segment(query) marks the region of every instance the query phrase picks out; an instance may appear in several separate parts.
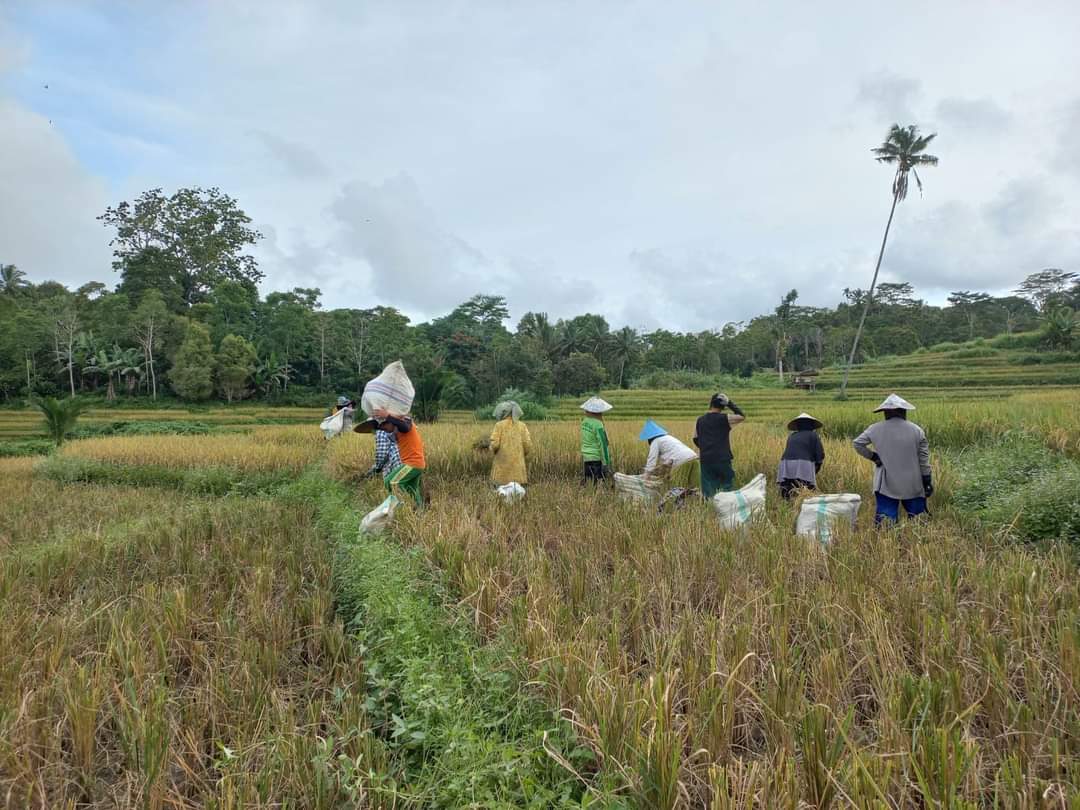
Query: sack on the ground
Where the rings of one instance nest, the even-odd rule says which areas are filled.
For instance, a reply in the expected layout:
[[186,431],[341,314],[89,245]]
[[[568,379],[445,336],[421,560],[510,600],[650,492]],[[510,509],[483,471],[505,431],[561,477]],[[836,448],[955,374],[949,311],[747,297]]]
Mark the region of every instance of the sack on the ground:
[[366,384],[361,399],[361,408],[370,417],[378,410],[384,410],[392,414],[400,416],[408,414],[411,408],[415,394],[413,385],[400,360],[387,365],[380,374]]
[[385,531],[392,523],[394,514],[400,503],[399,499],[393,495],[389,495],[385,500],[363,517],[360,524],[360,534],[365,535],[376,535]]
[[496,492],[501,499],[506,502],[512,502],[524,497],[526,493],[526,488],[517,482],[511,482],[497,487]]
[[649,503],[660,499],[663,493],[663,481],[654,478],[641,475],[629,475],[616,472],[613,477],[617,493],[625,500]]
[[837,526],[846,522],[853,530],[861,503],[861,497],[857,494],[827,494],[805,498],[802,502],[796,521],[795,531],[797,535],[817,539],[823,546],[829,542]]
[[748,523],[756,512],[764,509],[766,492],[766,479],[763,474],[759,474],[746,485],[740,489],[733,492],[719,492],[712,499],[713,506],[722,527],[736,529]]
[[345,428],[345,410],[341,409],[323,420],[320,425],[320,428],[324,434],[325,438],[330,439],[335,437],[341,435]]

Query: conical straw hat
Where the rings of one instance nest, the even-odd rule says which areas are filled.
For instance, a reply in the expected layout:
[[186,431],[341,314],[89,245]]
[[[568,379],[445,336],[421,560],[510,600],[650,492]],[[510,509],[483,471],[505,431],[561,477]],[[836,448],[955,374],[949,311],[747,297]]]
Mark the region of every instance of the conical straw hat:
[[580,406],[581,409],[588,413],[600,414],[610,410],[614,407],[601,398],[594,396],[589,399]]
[[910,411],[915,410],[915,406],[894,393],[888,396],[873,412],[877,413],[886,410],[901,410]]
[[798,429],[798,423],[802,420],[808,420],[814,423],[814,429],[820,429],[824,424],[818,419],[807,413],[803,412],[798,416],[791,420],[787,425],[787,429],[793,431]]

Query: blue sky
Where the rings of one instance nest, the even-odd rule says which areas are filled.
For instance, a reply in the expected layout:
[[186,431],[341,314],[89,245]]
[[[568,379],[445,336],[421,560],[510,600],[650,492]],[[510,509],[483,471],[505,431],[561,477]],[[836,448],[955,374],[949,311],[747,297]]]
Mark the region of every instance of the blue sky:
[[18,264],[35,280],[112,281],[107,231],[94,219],[106,207],[150,187],[218,186],[237,198],[266,236],[257,251],[268,289],[319,285],[327,306],[396,305],[417,319],[439,314],[478,291],[507,294],[513,311],[600,312],[615,324],[686,329],[716,328],[770,309],[793,286],[806,304],[834,304],[845,287],[866,285],[888,207],[889,174],[868,153],[895,120],[938,132],[939,167],[925,172],[926,192],[902,205],[882,273],[937,302],[954,289],[1004,290],[1043,266],[1080,269],[1080,155],[1074,144],[1080,121],[1079,7],[1072,3],[1041,3],[1035,12],[1007,3],[908,3],[903,17],[873,4],[770,2],[744,8],[710,2],[509,4],[490,2],[66,2],[9,0],[0,11],[0,259]]

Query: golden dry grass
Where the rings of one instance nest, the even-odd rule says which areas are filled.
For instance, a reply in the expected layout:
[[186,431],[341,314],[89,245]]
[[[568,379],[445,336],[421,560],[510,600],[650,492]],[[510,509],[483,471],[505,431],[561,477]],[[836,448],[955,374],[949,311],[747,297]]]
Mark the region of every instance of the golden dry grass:
[[215,434],[192,436],[116,436],[69,442],[60,451],[61,456],[86,459],[123,465],[176,468],[220,467],[249,472],[263,472],[277,470],[298,472],[314,461],[322,451],[325,441],[316,427],[273,427],[262,429],[256,434]]

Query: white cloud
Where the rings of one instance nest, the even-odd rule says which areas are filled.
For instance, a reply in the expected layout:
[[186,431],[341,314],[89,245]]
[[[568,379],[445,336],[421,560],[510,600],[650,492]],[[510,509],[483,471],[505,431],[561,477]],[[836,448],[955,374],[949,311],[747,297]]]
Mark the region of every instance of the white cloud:
[[946,98],[937,103],[936,112],[944,127],[955,129],[969,129],[987,136],[993,136],[1008,128],[1012,123],[1012,116],[990,98],[971,99],[961,98]]
[[17,265],[36,281],[50,279],[78,285],[92,279],[112,282],[107,232],[95,218],[107,206],[104,185],[81,166],[63,139],[47,119],[10,100],[0,99],[0,181],[0,261]]
[[[292,2],[240,0],[196,5],[82,4],[74,16],[26,3],[17,18],[20,58],[11,63],[0,96],[27,116],[60,114],[64,132],[12,143],[13,134],[0,131],[0,144],[28,155],[0,160],[17,170],[14,218],[0,218],[0,247],[18,242],[32,278],[65,270],[81,280],[106,276],[108,233],[92,219],[110,202],[155,186],[217,185],[236,198],[268,237],[257,249],[267,289],[319,285],[327,306],[398,305],[417,319],[439,315],[476,292],[505,294],[515,317],[532,308],[560,315],[597,311],[614,323],[701,329],[767,312],[793,286],[807,304],[833,304],[845,286],[867,286],[887,211],[889,174],[869,153],[895,120],[938,132],[939,167],[925,176],[927,196],[902,205],[884,269],[887,280],[909,280],[925,289],[1011,286],[1035,265],[1063,266],[1074,260],[1080,193],[1080,111],[1070,77],[1080,73],[1080,54],[1065,32],[1080,21],[1080,8],[1068,3],[1042,17],[1001,4],[980,7],[977,27],[966,10],[918,0],[897,20],[865,5],[856,9],[788,2],[779,10],[736,14],[718,4],[617,2],[531,4]],[[42,182],[64,188],[44,210],[33,201]],[[44,98],[26,92],[47,74],[60,91]],[[0,54],[6,44],[0,10]],[[62,165],[65,180],[48,179]]]

